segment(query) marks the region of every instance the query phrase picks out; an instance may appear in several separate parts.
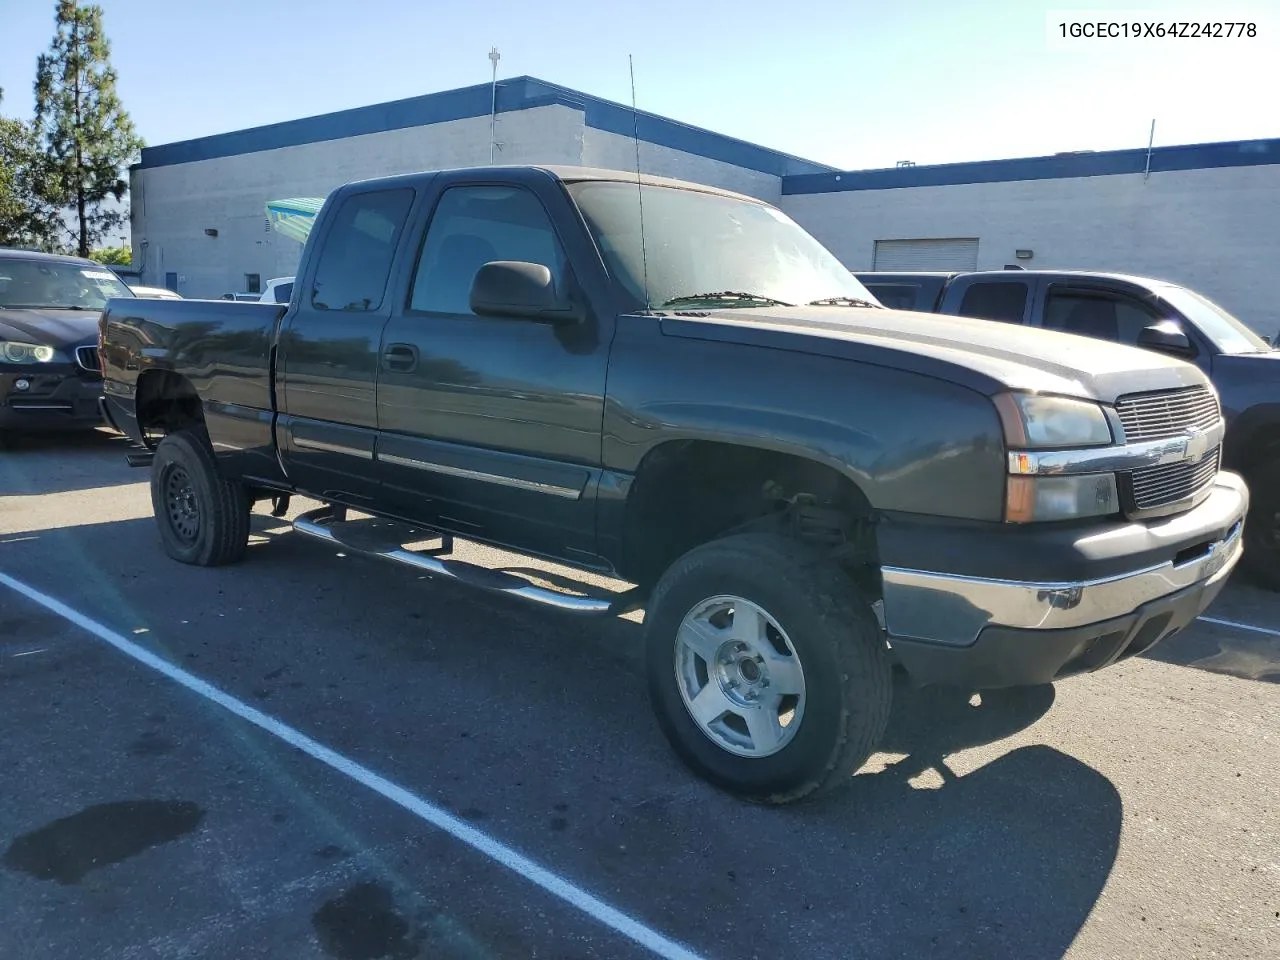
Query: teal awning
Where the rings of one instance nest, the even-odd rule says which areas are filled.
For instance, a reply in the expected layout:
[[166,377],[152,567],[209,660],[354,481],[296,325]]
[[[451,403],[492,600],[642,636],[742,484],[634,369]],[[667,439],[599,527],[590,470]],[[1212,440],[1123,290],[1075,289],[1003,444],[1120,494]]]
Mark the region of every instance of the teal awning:
[[324,198],[291,198],[271,201],[266,204],[266,210],[269,221],[275,230],[285,236],[305,244],[311,228],[324,202]]

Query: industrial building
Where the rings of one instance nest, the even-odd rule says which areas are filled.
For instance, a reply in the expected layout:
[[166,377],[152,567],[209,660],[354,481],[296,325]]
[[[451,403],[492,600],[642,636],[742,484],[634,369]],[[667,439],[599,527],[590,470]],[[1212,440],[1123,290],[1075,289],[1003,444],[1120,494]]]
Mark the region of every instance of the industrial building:
[[267,200],[322,195],[346,181],[420,170],[497,163],[548,163],[634,169],[637,161],[644,172],[692,180],[738,191],[777,204],[855,270],[1034,268],[1107,270],[1159,277],[1196,288],[1269,337],[1280,323],[1280,139],[1065,154],[1046,157],[846,172],[532,78],[522,77],[397,101],[144,149],[131,174],[134,265],[142,281],[200,298],[247,290],[294,271],[302,247],[272,230],[263,209]]

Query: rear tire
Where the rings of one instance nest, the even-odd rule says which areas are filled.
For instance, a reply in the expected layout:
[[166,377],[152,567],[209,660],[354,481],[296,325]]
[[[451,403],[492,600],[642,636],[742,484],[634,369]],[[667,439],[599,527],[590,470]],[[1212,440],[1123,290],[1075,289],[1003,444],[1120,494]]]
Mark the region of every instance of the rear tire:
[[1262,586],[1274,591],[1280,591],[1280,459],[1272,459],[1249,471],[1246,478],[1250,494],[1250,508],[1245,524],[1245,543],[1242,565],[1247,573]]
[[658,723],[677,754],[696,773],[725,790],[748,799],[772,803],[788,803],[843,786],[874,751],[885,731],[892,698],[892,670],[887,648],[870,605],[839,568],[799,542],[771,534],[743,534],[704,544],[679,559],[658,582],[646,613],[646,653],[649,688]]
[[221,477],[206,433],[200,428],[187,428],[169,434],[158,444],[152,466],[151,497],[163,548],[170,557],[184,563],[202,566],[218,566],[238,562],[246,552],[249,535],[251,502],[244,484]]

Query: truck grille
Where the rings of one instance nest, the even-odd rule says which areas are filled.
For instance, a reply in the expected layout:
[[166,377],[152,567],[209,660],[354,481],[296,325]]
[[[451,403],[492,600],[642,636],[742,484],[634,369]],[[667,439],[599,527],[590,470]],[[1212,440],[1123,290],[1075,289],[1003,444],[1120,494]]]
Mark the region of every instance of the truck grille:
[[87,371],[97,375],[101,375],[98,348],[94,346],[82,346],[75,349],[75,358],[78,366]]
[[1133,505],[1136,510],[1148,510],[1172,504],[1193,496],[1211,483],[1217,474],[1219,462],[1219,452],[1216,448],[1198,462],[1185,462],[1169,464],[1132,471],[1129,480]]
[[1218,400],[1204,385],[1181,389],[1123,396],[1116,401],[1116,409],[1128,442],[1163,439],[1181,436],[1190,428],[1207,429],[1213,427],[1221,417]]

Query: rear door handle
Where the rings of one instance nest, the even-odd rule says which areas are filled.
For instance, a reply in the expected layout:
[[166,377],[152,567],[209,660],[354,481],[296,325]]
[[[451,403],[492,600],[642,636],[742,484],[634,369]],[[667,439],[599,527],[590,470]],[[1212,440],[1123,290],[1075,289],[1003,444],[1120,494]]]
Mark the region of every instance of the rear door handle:
[[400,372],[410,372],[417,368],[418,356],[417,348],[410,344],[392,343],[385,347],[382,354],[382,365],[385,370]]

